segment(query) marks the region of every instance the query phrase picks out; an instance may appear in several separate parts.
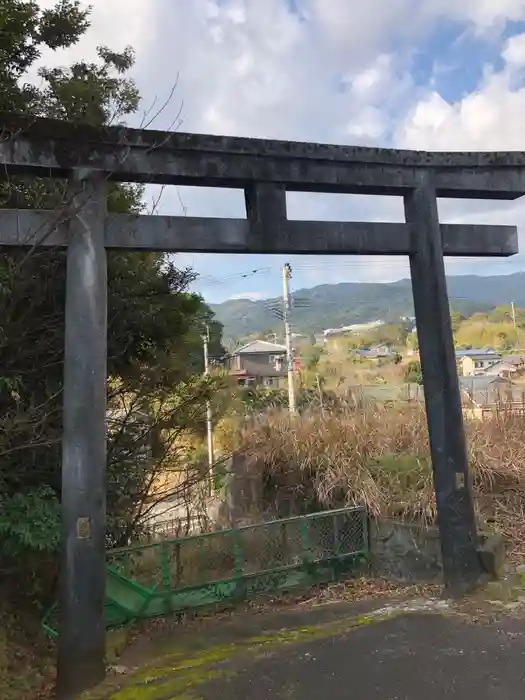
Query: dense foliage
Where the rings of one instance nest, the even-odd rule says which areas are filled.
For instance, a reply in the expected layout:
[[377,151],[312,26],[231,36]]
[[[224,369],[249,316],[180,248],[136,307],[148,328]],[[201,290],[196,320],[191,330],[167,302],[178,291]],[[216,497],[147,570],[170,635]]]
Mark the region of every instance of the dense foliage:
[[404,378],[405,382],[411,384],[416,384],[423,385],[423,378],[421,364],[419,360],[413,360],[408,363],[406,367]]
[[496,307],[490,314],[477,313],[468,318],[462,319],[455,329],[456,345],[460,348],[492,347],[502,352],[507,352],[525,347],[525,310],[516,306],[513,313],[511,305]]
[[[108,256],[108,346],[109,400],[115,416],[110,424],[108,452],[108,505],[109,541],[117,543],[127,539],[147,508],[148,493],[156,474],[181,462],[175,439],[190,428],[198,432],[203,427],[202,406],[210,384],[191,376],[202,371],[202,332],[206,322],[211,324],[213,345],[220,350],[221,329],[200,297],[187,292],[194,273],[176,268],[176,261],[157,254],[110,252]],[[60,485],[61,396],[64,331],[65,252],[39,248],[5,253],[0,260],[0,552],[15,557],[34,551],[55,550],[58,540]],[[42,11],[37,2],[22,0],[0,0],[0,110],[56,117],[98,125],[122,121],[138,108],[140,97],[128,73],[135,59],[131,48],[118,55],[105,47],[98,48],[98,62],[78,62],[66,68],[39,69],[40,85],[25,83],[27,72],[35,67],[43,49],[71,47],[89,27],[89,13],[74,0],[59,0],[53,9]],[[63,205],[65,183],[49,180],[12,178],[0,181],[0,207],[60,209]],[[142,210],[142,187],[112,184],[107,207],[116,213]],[[156,447],[149,459],[138,458],[154,441]],[[143,417],[137,426],[136,415]]]

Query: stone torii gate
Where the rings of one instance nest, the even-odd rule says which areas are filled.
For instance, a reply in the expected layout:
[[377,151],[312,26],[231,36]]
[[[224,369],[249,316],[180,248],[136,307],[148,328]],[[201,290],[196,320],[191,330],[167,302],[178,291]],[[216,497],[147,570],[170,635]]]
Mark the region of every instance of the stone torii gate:
[[[425,395],[445,581],[449,590],[462,590],[476,583],[481,571],[446,285],[443,256],[511,256],[519,251],[515,227],[471,225],[439,225],[436,197],[514,200],[525,193],[525,156],[521,153],[431,153],[163,132],[115,127],[96,128],[54,120],[0,113],[0,177],[19,175],[69,179],[71,195],[63,212],[0,210],[0,245],[17,247],[38,245],[67,247],[66,317],[63,411],[62,507],[63,511],[59,693],[68,698],[100,680],[104,673],[105,514],[106,416],[106,248],[142,251],[337,255],[409,255]],[[106,181],[236,188],[245,190],[246,219],[106,214]],[[407,223],[288,221],[286,207],[286,191],[351,193],[403,196]]]

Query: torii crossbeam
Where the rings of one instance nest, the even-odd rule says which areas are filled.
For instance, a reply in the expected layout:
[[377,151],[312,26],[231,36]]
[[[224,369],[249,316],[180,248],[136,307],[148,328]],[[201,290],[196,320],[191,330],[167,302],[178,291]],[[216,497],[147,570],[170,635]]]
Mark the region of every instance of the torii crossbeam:
[[[525,194],[525,154],[520,153],[430,153],[162,132],[118,127],[97,128],[54,120],[0,113],[0,177],[19,175],[70,179],[71,198],[62,212],[0,210],[0,245],[17,247],[39,245],[67,247],[66,318],[63,407],[64,413],[62,488],[63,529],[60,639],[59,644],[59,692],[68,698],[99,681],[104,673],[105,505],[106,433],[106,248],[179,252],[323,254],[328,255],[409,255],[423,378],[446,588],[462,590],[475,584],[481,573],[446,283],[443,256],[509,256],[519,252],[515,226],[439,225],[436,197],[513,200]],[[106,182],[112,181],[237,188],[245,191],[247,219],[221,219],[113,214],[106,213]],[[407,223],[288,221],[286,210],[286,191],[331,192],[403,196]]]

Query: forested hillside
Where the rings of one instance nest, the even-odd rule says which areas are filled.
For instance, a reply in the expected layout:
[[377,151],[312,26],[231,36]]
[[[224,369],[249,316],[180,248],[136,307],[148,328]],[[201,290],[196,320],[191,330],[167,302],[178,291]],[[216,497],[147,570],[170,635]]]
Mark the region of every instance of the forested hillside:
[[[394,321],[403,316],[413,316],[413,304],[410,280],[405,279],[394,283],[343,283],[335,285],[324,285],[296,291],[293,296],[296,301],[293,311],[294,330],[306,334],[319,332],[327,328],[377,320]],[[486,311],[513,301],[519,306],[525,306],[525,272],[511,275],[484,277],[470,275],[450,277],[448,283],[451,307],[466,317],[478,311]],[[279,317],[282,302],[280,298],[255,301],[245,299],[236,299],[212,306],[217,318],[224,326],[225,337],[234,340],[256,333],[271,331],[281,332],[282,323]]]

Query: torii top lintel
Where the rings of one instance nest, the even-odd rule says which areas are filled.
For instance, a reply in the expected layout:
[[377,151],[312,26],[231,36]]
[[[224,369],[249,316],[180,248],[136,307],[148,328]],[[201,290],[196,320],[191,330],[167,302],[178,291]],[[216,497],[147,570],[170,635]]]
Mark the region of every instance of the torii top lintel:
[[120,126],[93,127],[88,125],[0,112],[0,166],[3,173],[63,177],[78,168],[106,172],[111,180],[163,184],[242,188],[254,183],[272,183],[289,191],[306,191],[393,195],[402,195],[417,186],[422,173],[431,173],[437,197],[497,199],[513,200],[525,194],[525,152],[428,152],[281,141],[136,129]]

